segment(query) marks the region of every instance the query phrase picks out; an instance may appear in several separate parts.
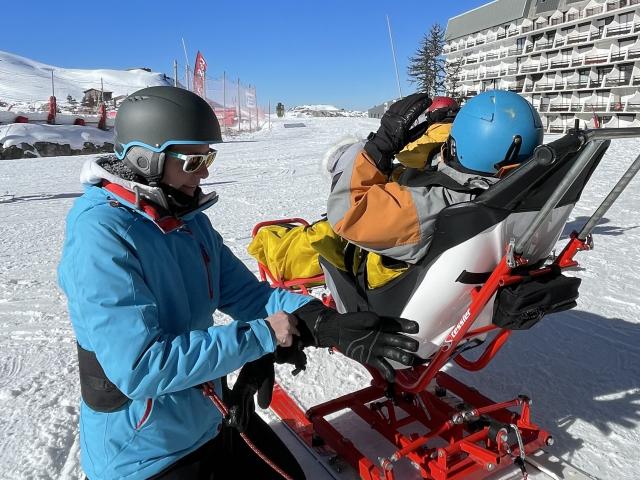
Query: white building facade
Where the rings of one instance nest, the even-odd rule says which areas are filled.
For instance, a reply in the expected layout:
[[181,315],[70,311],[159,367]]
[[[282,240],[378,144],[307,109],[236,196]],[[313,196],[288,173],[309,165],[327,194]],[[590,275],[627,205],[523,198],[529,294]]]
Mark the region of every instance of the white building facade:
[[505,89],[519,93],[529,100],[539,111],[547,132],[559,133],[573,127],[576,118],[582,126],[596,126],[617,127],[640,126],[640,0],[497,0],[453,18],[448,21],[444,51],[448,62],[460,62],[458,93],[467,98],[489,89]]

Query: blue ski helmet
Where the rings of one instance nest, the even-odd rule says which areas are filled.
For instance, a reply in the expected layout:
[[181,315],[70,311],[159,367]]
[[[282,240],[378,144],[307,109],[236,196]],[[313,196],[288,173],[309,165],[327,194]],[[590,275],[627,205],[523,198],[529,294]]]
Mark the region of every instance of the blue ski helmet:
[[475,173],[494,174],[504,165],[519,163],[530,157],[536,147],[542,143],[544,134],[540,116],[531,103],[516,93],[508,91],[492,90],[480,94],[472,98],[462,107],[453,123],[450,138],[450,156],[465,169]]

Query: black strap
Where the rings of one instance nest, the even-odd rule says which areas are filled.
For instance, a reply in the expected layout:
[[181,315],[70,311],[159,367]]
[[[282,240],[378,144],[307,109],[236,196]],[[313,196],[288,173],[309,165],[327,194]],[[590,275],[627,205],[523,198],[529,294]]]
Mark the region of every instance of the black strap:
[[464,284],[484,284],[489,278],[492,272],[469,272],[465,270],[457,277],[456,282]]
[[98,412],[107,413],[115,411],[125,405],[130,400],[107,377],[94,352],[86,350],[77,343],[78,360],[80,377],[81,394],[84,401],[90,408]]
[[[486,189],[479,186],[475,186],[468,184],[472,179],[463,185],[451,177],[440,171],[431,171],[427,170],[413,175],[406,181],[401,183],[404,185],[410,187],[427,187],[438,186],[462,193],[480,193],[485,191]],[[490,186],[487,182],[487,188]]]

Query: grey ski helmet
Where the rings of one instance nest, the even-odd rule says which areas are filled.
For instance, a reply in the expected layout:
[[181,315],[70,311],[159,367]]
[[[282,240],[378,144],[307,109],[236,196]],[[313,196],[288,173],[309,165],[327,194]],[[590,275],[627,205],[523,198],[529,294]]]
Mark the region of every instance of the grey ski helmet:
[[155,86],[139,90],[127,97],[119,107],[115,121],[115,153],[117,158],[124,161],[134,172],[142,176],[151,184],[160,181],[164,169],[165,149],[172,145],[189,144],[208,144],[222,142],[221,132],[218,120],[210,105],[202,98],[196,94],[184,89],[168,86]]

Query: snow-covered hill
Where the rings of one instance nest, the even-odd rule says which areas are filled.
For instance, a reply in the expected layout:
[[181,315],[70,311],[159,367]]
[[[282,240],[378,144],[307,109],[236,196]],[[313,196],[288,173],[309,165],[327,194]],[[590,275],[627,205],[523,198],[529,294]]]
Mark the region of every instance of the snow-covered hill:
[[350,111],[338,108],[332,105],[321,105],[303,105],[294,107],[287,112],[287,116],[292,117],[366,117],[368,113],[357,111]]
[[111,91],[114,97],[126,95],[144,87],[160,85],[173,85],[173,80],[162,73],[146,71],[140,68],[125,70],[95,69],[96,70],[62,68],[45,64],[7,52],[0,51],[0,109],[7,109],[28,111],[41,108],[52,94],[52,70],[56,98],[59,106],[64,107],[69,95],[78,103],[83,99],[84,91],[92,88],[99,89],[103,86],[105,91]]

